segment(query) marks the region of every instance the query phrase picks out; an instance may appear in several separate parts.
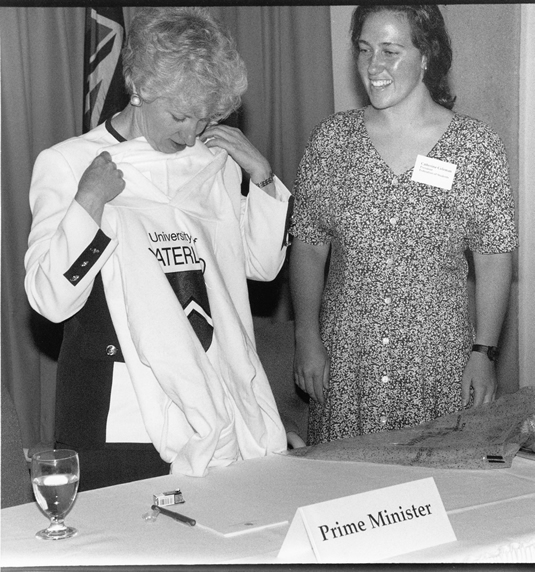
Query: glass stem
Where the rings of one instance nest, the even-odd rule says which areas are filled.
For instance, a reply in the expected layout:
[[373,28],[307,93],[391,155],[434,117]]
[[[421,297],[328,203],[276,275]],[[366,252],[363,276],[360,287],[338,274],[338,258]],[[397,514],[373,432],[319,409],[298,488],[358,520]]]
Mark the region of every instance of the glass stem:
[[52,530],[60,530],[65,528],[64,522],[64,518],[63,518],[56,516],[52,516],[50,520],[50,524],[49,529]]

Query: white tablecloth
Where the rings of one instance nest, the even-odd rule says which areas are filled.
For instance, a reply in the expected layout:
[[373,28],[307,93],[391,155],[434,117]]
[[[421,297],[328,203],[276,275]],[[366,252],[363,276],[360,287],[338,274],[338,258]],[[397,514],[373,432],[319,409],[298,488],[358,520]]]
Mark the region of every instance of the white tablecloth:
[[[2,567],[140,565],[257,563],[282,563],[276,558],[298,507],[433,476],[458,541],[392,558],[392,562],[421,563],[440,563],[535,562],[535,461],[516,457],[511,468],[482,471],[445,470],[364,463],[313,461],[278,454],[213,470],[204,478],[168,476],[81,493],[65,522],[79,529],[79,534],[72,539],[56,542],[36,540],[34,533],[47,525],[46,519],[35,503],[1,510]],[[153,494],[181,488],[186,503],[172,508],[197,520],[197,526],[190,527],[161,515],[152,524],[143,520],[142,514],[148,512]]]

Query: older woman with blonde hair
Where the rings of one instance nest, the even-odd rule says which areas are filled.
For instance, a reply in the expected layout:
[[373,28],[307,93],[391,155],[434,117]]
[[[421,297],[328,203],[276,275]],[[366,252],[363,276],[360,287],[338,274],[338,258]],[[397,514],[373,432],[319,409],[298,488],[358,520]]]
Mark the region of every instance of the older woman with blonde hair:
[[[245,67],[228,33],[202,8],[140,8],[134,16],[124,52],[124,76],[131,96],[129,106],[95,129],[42,152],[35,163],[30,193],[33,220],[26,260],[26,289],[32,307],[51,321],[66,323],[57,373],[56,446],[77,449],[81,456],[81,490],[172,472],[200,476],[211,467],[285,450],[285,434],[266,375],[256,352],[246,279],[274,280],[285,259],[286,224],[290,193],[272,173],[269,163],[238,129],[217,123],[238,108],[247,84]],[[251,178],[247,197],[241,194],[242,170]]]

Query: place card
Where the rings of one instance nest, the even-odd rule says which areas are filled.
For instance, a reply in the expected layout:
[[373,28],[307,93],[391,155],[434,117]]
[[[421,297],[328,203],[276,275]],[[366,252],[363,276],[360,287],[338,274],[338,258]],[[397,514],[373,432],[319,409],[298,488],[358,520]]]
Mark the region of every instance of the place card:
[[278,556],[280,561],[295,563],[370,563],[457,540],[452,528],[433,477],[419,480],[302,507],[297,510]]
[[438,187],[447,190],[451,190],[457,166],[455,164],[428,157],[422,155],[418,155],[416,160],[411,179],[416,182],[423,183],[432,186]]

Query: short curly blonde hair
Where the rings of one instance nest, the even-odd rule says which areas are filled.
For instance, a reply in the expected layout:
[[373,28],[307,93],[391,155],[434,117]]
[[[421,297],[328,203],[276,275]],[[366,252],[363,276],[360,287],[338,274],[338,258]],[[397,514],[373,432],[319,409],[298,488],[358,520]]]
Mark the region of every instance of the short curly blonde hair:
[[198,116],[216,121],[226,118],[241,105],[241,97],[247,88],[247,72],[243,61],[237,51],[233,39],[221,25],[206,9],[195,7],[149,7],[137,9],[123,51],[123,72],[127,89],[131,93],[136,90],[143,100],[150,102],[160,97],[175,99]]

